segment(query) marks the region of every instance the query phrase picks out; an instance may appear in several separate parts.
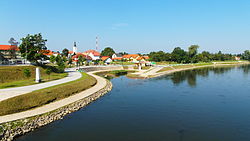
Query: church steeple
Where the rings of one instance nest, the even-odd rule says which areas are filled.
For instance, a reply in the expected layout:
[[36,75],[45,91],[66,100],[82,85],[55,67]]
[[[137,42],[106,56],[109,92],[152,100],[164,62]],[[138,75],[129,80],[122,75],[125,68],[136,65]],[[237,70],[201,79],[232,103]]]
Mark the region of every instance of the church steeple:
[[76,42],[74,42],[73,49],[73,53],[77,54],[77,49]]

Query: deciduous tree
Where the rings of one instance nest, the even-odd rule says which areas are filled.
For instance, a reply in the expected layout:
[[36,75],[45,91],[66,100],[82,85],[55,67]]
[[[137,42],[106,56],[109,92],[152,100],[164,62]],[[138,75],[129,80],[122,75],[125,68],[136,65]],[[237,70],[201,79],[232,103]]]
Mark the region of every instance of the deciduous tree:
[[101,52],[101,56],[112,56],[115,52],[111,47],[107,47]]
[[42,37],[41,33],[38,34],[30,35],[29,34],[25,37],[21,39],[22,42],[19,47],[22,57],[24,57],[31,62],[35,62],[38,66],[39,64],[38,60],[42,60],[47,58],[48,57],[44,54],[46,51],[47,50],[46,43],[47,40]]

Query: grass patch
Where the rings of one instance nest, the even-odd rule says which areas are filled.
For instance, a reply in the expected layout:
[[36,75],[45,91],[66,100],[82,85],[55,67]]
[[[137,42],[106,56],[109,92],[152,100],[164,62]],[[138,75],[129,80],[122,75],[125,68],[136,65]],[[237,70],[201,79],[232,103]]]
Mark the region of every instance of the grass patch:
[[177,69],[181,69],[195,67],[192,65],[179,65],[177,66],[173,66],[173,68]]
[[122,62],[118,61],[116,62],[112,62],[111,64],[124,65],[133,65],[135,63],[131,62]]
[[173,64],[177,64],[177,62],[167,61],[163,61],[159,62],[156,62],[156,65],[166,65]]
[[216,64],[240,64],[240,62],[216,62]]
[[34,108],[39,107],[52,102],[65,98],[80,92],[89,88],[95,85],[97,81],[96,80],[95,78],[85,73],[82,73],[82,77],[80,79],[62,84],[43,89],[35,91],[22,95],[11,98],[0,102],[0,108],[1,106],[0,112],[0,116],[4,115],[9,114],[20,112]]
[[[4,88],[17,87],[30,85],[34,84],[38,84],[35,81],[35,70],[36,66],[1,66],[0,69],[0,89]],[[56,73],[52,72],[50,75],[46,74],[46,70],[40,67],[40,71],[42,79],[42,82],[45,82],[60,79],[67,76],[69,74],[65,73]],[[31,73],[31,74],[30,78],[25,77],[24,72],[25,69],[29,69]]]
[[[147,70],[151,68],[150,66],[145,66],[140,68],[143,70]],[[134,69],[138,69],[138,66],[134,66]]]
[[128,76],[126,77],[133,78],[139,78],[139,75],[131,73],[126,75]]
[[123,69],[127,70],[129,67],[127,66],[123,66]]
[[194,64],[194,66],[200,66],[213,65],[213,63],[196,63],[198,64]]
[[128,75],[128,74],[136,71],[122,70],[115,70],[113,71],[109,71],[99,72],[95,73],[95,74],[110,80],[111,79],[124,75]]
[[165,67],[160,70],[156,72],[158,73],[168,71],[173,70],[173,68],[169,67]]

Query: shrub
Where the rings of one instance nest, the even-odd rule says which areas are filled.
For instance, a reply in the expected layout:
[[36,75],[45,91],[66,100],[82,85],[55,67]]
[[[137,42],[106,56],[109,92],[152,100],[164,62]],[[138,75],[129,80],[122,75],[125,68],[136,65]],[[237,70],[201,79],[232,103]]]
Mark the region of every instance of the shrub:
[[30,69],[26,68],[23,70],[23,72],[25,77],[29,78],[30,76],[31,78],[31,73]]

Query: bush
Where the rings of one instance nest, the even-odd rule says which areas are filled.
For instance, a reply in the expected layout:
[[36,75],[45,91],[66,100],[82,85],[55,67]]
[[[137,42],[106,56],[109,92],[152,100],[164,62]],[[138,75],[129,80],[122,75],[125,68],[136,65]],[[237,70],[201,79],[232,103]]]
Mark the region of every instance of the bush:
[[23,72],[25,77],[29,78],[30,76],[31,78],[31,74],[30,69],[26,68],[23,70]]

